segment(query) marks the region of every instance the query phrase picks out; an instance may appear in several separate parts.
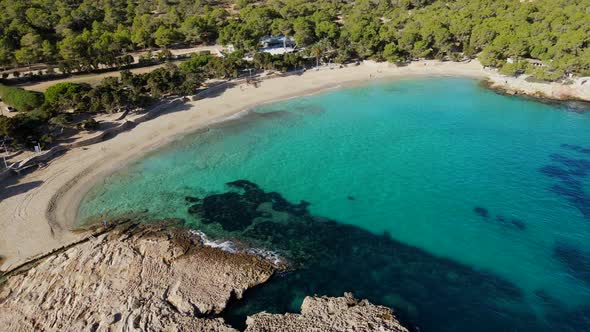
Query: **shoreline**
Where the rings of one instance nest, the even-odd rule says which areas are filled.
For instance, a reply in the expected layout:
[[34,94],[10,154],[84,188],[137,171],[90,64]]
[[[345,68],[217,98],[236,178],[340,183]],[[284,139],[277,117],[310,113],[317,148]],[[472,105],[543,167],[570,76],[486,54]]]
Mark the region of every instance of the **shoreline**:
[[528,97],[534,99],[558,102],[575,102],[590,103],[590,79],[578,78],[570,84],[566,84],[554,82],[529,82],[526,75],[521,75],[517,77],[505,76],[491,70],[484,82],[487,88],[508,95]]
[[464,77],[476,79],[484,79],[493,75],[476,61],[466,63],[429,61],[420,61],[401,67],[383,63],[366,62],[360,65],[342,68],[311,70],[301,74],[295,74],[262,80],[258,88],[243,84],[238,84],[197,100],[171,106],[155,119],[139,124],[134,128],[106,141],[68,151],[63,155],[53,160],[44,168],[17,179],[15,184],[0,192],[0,215],[11,217],[0,220],[0,256],[4,257],[0,270],[4,270],[55,249],[77,241],[86,234],[70,231],[74,228],[79,204],[90,189],[118,170],[123,168],[166,145],[185,136],[219,123],[238,118],[257,106],[298,97],[320,93],[328,90],[391,80],[436,77]]
[[94,235],[71,246],[44,256],[0,277],[0,310],[6,314],[0,316],[0,327],[4,330],[28,331],[33,330],[77,331],[87,329],[120,331],[139,326],[147,326],[150,330],[231,331],[300,331],[312,326],[319,326],[324,330],[345,330],[353,326],[365,331],[367,326],[385,331],[408,332],[397,317],[397,313],[391,308],[355,298],[351,293],[344,293],[344,297],[312,296],[306,295],[299,314],[269,314],[263,311],[254,312],[232,321],[225,317],[234,304],[246,301],[247,291],[265,284],[284,269],[265,258],[248,252],[230,252],[207,245],[202,237],[184,228],[174,220],[164,220],[149,224],[136,223],[129,220],[107,228],[96,226]]

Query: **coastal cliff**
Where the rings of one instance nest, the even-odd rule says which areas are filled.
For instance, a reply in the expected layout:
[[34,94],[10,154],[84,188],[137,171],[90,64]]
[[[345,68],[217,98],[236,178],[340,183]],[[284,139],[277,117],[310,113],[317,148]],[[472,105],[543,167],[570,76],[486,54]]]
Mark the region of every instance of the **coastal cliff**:
[[[171,331],[236,331],[218,317],[231,299],[240,299],[245,290],[268,280],[277,267],[262,258],[244,253],[231,253],[215,248],[204,246],[199,236],[169,224],[145,225],[129,224],[121,226],[41,259],[7,275],[7,279],[0,287],[0,330],[13,332],[37,330],[48,331]],[[305,298],[301,315],[272,315],[261,313],[248,319],[248,331],[297,331],[315,327],[321,330],[371,330],[378,327],[386,331],[406,331],[394,318],[390,309],[372,305],[365,301],[358,301],[349,296],[340,298]]]

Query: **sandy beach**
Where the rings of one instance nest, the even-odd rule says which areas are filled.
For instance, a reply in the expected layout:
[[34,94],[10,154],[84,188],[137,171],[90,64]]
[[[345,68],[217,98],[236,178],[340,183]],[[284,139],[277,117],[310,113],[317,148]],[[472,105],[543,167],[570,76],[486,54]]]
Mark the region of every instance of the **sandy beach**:
[[360,84],[372,80],[446,76],[470,77],[482,79],[491,75],[476,61],[466,63],[429,61],[421,61],[402,67],[387,64],[367,62],[360,65],[337,69],[310,70],[300,75],[293,75],[263,80],[258,87],[244,84],[233,86],[211,97],[172,106],[161,115],[109,140],[83,148],[77,148],[52,161],[44,168],[19,178],[14,177],[6,180],[0,193],[0,254],[4,260],[0,269],[7,270],[22,262],[77,240],[83,233],[72,233],[78,205],[86,192],[105,177],[141,156],[186,134],[236,115],[240,112],[260,104],[318,92],[351,84]]

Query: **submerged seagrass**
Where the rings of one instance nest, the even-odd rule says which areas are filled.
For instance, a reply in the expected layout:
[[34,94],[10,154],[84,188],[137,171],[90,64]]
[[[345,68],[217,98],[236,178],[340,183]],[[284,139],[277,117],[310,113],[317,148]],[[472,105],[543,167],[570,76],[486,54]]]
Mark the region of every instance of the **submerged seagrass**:
[[375,303],[392,306],[423,331],[590,330],[590,249],[589,186],[590,113],[496,94],[479,87],[475,81],[460,79],[432,79],[373,84],[290,100],[261,107],[245,117],[188,137],[146,158],[110,178],[90,192],[80,208],[80,220],[146,209],[152,218],[177,218],[215,238],[232,238],[282,253],[298,265],[296,271],[274,277],[268,284],[246,293],[245,301],[234,304],[225,316],[236,326],[244,324],[245,315],[266,309],[274,312],[297,311],[305,294],[339,295],[348,290]]

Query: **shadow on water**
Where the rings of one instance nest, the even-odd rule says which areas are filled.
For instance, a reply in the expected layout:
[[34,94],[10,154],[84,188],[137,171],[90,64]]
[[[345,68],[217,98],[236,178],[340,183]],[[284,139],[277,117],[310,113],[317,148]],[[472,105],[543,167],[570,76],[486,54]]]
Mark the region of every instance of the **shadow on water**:
[[548,331],[558,325],[562,331],[588,331],[590,324],[586,319],[590,308],[580,308],[575,312],[568,312],[542,290],[537,291],[547,302],[545,317],[536,316],[518,286],[492,273],[475,269],[448,259],[435,256],[418,248],[398,242],[388,234],[377,235],[358,227],[311,215],[308,209],[309,202],[302,201],[294,205],[275,192],[265,192],[255,184],[244,180],[230,182],[228,192],[201,197],[186,197],[190,213],[201,220],[203,224],[221,226],[228,234],[250,244],[274,250],[290,260],[294,267],[292,271],[274,276],[268,283],[248,291],[242,300],[234,302],[228,306],[224,318],[235,327],[244,328],[246,316],[262,311],[277,313],[298,312],[304,296],[316,294],[337,296],[351,290],[357,297],[366,298],[375,303],[393,307],[404,322],[418,331]]
[[[590,220],[590,194],[584,190],[584,184],[583,180],[590,174],[590,159],[573,158],[560,154],[552,154],[550,157],[553,163],[542,168],[541,172],[547,176],[560,180],[560,184],[554,185],[551,189],[553,192],[565,198],[582,213],[585,218]],[[573,145],[563,144],[562,148],[569,150],[578,152],[582,154],[588,154],[589,149]]]
[[523,231],[527,228],[526,223],[518,218],[512,217],[506,217],[502,215],[497,215],[496,218],[490,218],[490,214],[487,208],[476,206],[473,210],[474,213],[480,217],[484,221],[488,222],[492,222],[507,228],[511,228]]
[[579,279],[590,284],[590,252],[585,252],[578,248],[563,242],[556,242],[554,249],[554,256],[568,268],[570,274]]

